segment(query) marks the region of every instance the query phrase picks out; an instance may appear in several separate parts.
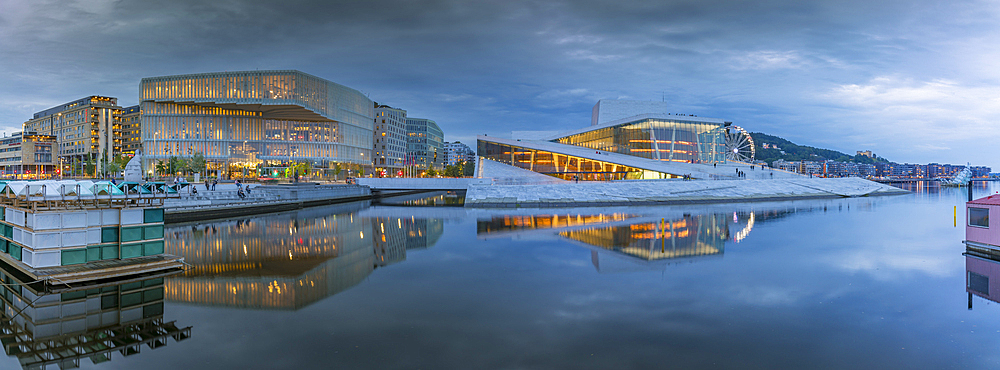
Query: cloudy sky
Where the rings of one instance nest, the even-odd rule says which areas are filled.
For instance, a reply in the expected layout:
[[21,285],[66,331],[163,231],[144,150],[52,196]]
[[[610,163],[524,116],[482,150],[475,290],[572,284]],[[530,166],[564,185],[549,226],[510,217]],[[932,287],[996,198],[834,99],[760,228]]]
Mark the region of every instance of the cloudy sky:
[[748,2],[709,0],[673,1],[507,1],[484,2],[423,0],[401,1],[248,1],[214,0],[110,1],[0,0],[0,130],[14,131],[36,111],[93,94],[118,97],[121,106],[137,104],[139,79],[150,76],[257,69],[296,69],[358,89],[376,101],[406,109],[410,116],[436,119],[448,139],[472,144],[477,134],[503,136],[514,130],[567,130],[589,125],[591,108],[601,98],[668,101],[676,107],[675,112],[727,119],[750,130],[781,136],[797,143],[851,152],[869,149],[895,162],[971,163],[1000,169],[1000,69],[995,66],[1000,53],[1000,3],[984,1],[817,1],[785,0]]

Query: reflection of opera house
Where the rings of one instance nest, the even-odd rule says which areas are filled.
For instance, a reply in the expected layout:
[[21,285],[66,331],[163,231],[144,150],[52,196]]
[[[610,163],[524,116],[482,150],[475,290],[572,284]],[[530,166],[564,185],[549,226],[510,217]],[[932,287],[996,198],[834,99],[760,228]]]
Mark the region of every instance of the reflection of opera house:
[[725,163],[726,153],[725,129],[731,123],[716,119],[666,113],[645,113],[660,107],[637,106],[638,111],[626,109],[632,105],[651,102],[608,101],[604,99],[595,106],[592,126],[558,135],[550,132],[515,134],[512,139],[478,136],[478,153],[480,157],[566,180],[577,178],[584,180],[663,179],[689,176],[695,178],[716,178],[712,165]]
[[482,237],[518,236],[537,232],[543,235],[552,233],[592,250],[592,262],[599,271],[606,272],[653,268],[666,264],[714,256],[722,256],[726,241],[730,237],[728,216],[723,214],[687,215],[670,219],[642,217],[618,213],[603,215],[524,215],[516,216],[506,215],[478,221],[477,230]]
[[111,360],[114,351],[126,356],[139,355],[143,346],[154,349],[167,344],[170,337],[179,342],[191,336],[191,327],[177,327],[173,321],[163,321],[164,301],[163,277],[148,277],[143,280],[92,285],[53,292],[37,292],[31,284],[25,285],[5,273],[0,273],[0,278],[4,284],[0,298],[3,314],[0,339],[8,356],[16,357],[24,369],[65,368],[79,368],[82,359],[89,359],[95,364]]
[[[375,218],[360,217],[352,213],[367,204],[357,203],[348,205],[316,208],[243,220],[167,228],[166,232],[173,236],[166,246],[168,252],[185,258],[193,266],[182,274],[166,281],[167,300],[212,305],[268,309],[298,309],[355,286],[362,281],[376,268],[405,260],[406,250],[411,248],[409,235],[426,235],[429,230],[423,229],[434,220],[391,217]],[[429,246],[425,239],[417,238],[417,249]]]

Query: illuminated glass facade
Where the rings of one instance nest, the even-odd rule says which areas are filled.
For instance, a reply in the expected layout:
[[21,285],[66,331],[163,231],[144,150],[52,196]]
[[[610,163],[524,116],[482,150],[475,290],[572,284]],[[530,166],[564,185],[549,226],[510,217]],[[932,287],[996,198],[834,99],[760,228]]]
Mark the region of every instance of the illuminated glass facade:
[[407,166],[414,166],[420,169],[425,169],[429,168],[442,169],[444,166],[444,134],[435,121],[429,119],[415,118],[406,118],[407,142]]
[[555,142],[656,160],[691,163],[721,163],[725,161],[725,136],[722,123],[681,119],[687,116],[679,116],[675,119],[667,118],[648,118],[600,128],[570,135],[556,139]]
[[254,176],[283,168],[293,162],[308,162],[312,164],[313,176],[332,176],[337,163],[352,164],[370,168],[372,164],[373,102],[359,91],[297,71],[244,71],[144,78],[141,83],[141,132],[147,168],[156,160],[166,160],[173,156],[187,157],[199,152],[208,160],[210,169],[225,177]]
[[683,176],[623,165],[611,162],[597,160],[547,151],[533,149],[501,143],[479,140],[478,145],[479,156],[499,162],[566,180],[597,181],[679,178]]

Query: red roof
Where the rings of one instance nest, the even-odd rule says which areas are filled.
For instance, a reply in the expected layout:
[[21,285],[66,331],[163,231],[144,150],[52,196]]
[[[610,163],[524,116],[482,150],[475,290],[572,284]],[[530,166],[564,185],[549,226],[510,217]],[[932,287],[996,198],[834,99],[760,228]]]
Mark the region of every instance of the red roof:
[[1000,194],[995,194],[987,197],[982,198],[967,202],[967,204],[992,205],[1000,205]]

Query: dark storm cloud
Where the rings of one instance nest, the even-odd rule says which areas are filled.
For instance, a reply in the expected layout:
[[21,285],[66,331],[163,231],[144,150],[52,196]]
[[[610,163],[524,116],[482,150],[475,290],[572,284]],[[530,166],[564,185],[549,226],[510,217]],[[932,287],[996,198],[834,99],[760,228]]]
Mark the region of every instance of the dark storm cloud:
[[[329,2],[325,1],[133,1],[19,2],[0,0],[0,126],[16,127],[33,112],[86,95],[101,94],[119,97],[121,104],[136,104],[139,79],[150,76],[246,69],[297,69],[361,90],[377,101],[407,109],[411,116],[435,118],[451,140],[473,141],[476,134],[504,135],[507,131],[539,128],[570,129],[588,124],[590,108],[600,98],[662,99],[675,103],[678,112],[725,118],[751,129],[784,136],[799,142],[843,150],[870,149],[898,161],[963,161],[967,154],[947,150],[975,146],[968,136],[995,136],[987,125],[1000,115],[993,88],[999,76],[988,65],[998,50],[989,41],[996,37],[995,6],[976,2],[764,1],[506,1],[502,2],[412,1]],[[900,138],[899,126],[914,128]]]

